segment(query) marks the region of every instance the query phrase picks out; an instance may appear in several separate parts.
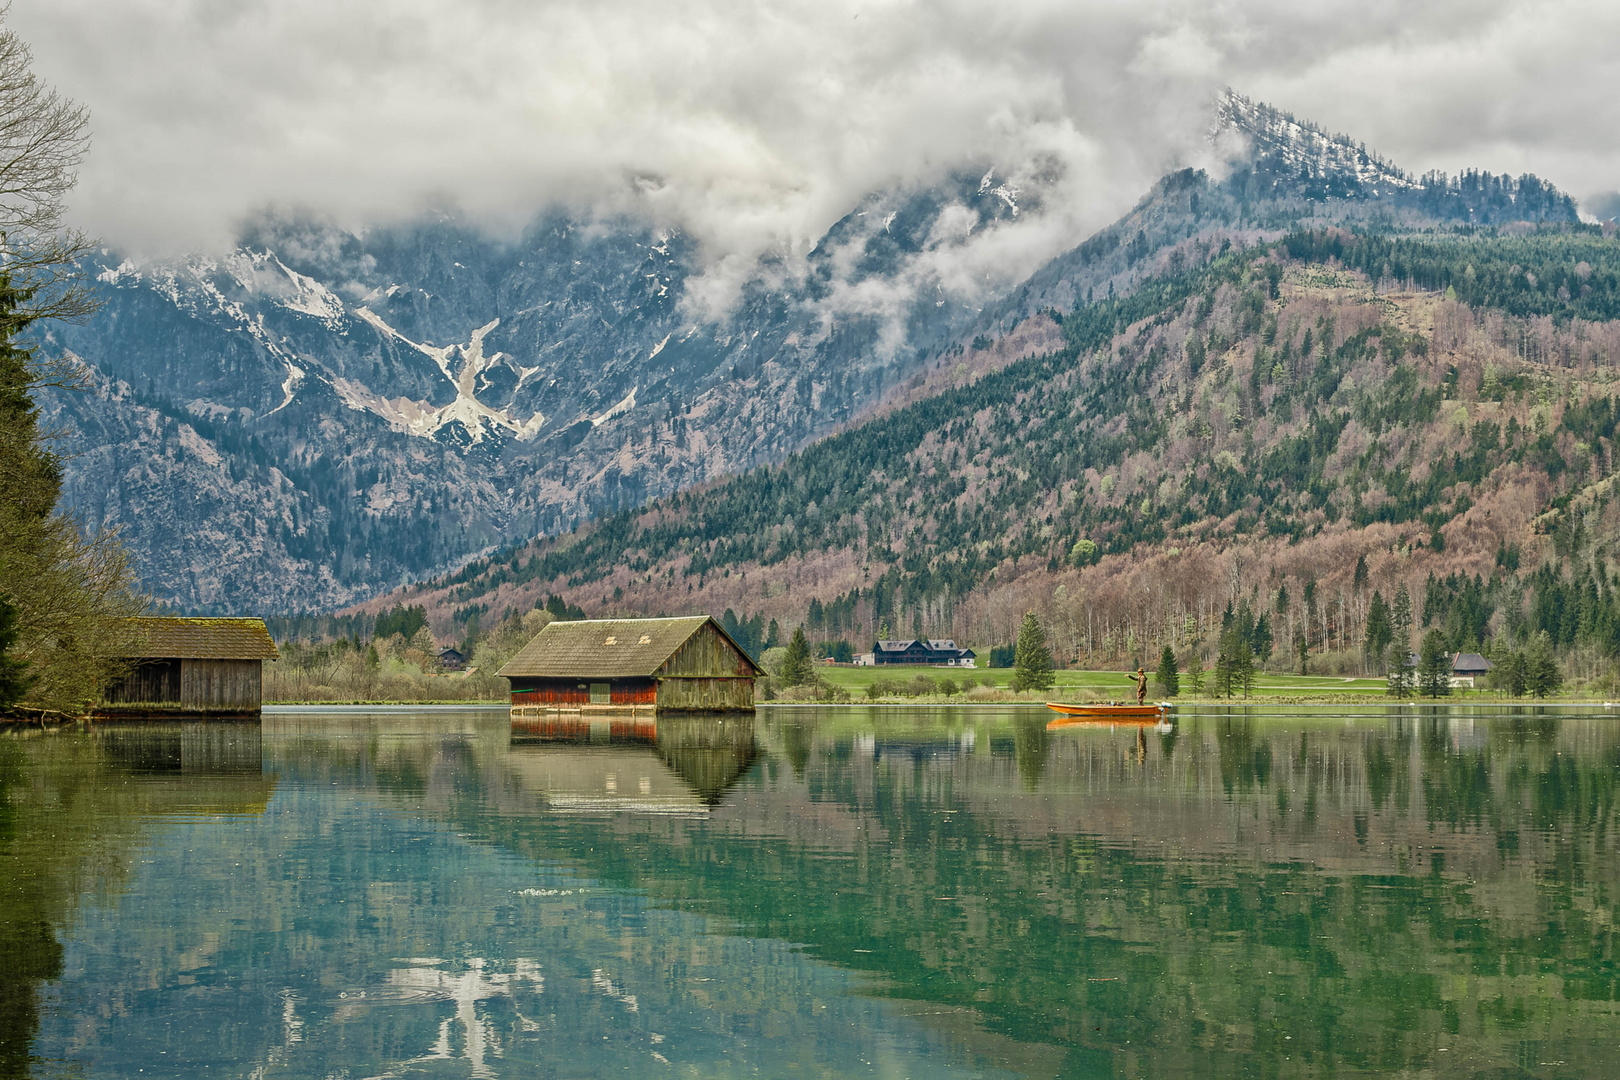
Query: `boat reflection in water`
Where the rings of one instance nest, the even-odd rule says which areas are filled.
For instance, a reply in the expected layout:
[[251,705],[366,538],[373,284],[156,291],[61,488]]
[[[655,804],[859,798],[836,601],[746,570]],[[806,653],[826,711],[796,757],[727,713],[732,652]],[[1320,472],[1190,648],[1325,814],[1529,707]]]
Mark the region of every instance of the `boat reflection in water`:
[[757,757],[753,714],[727,714],[720,718],[701,714],[665,714],[657,716],[583,717],[576,713],[552,713],[512,719],[511,752],[505,763],[509,772],[518,776],[524,789],[543,798],[546,809],[557,811],[636,811],[652,813],[703,813],[720,803],[729,789],[746,773]]

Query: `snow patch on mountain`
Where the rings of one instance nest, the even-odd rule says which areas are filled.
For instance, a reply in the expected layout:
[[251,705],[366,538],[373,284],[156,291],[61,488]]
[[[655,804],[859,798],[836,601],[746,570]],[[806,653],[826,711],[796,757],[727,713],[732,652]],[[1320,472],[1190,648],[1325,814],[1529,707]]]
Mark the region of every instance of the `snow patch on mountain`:
[[598,416],[592,417],[590,422],[594,426],[598,426],[616,417],[627,413],[635,408],[638,387],[632,387],[630,393],[609,409]]
[[1267,104],[1251,100],[1228,87],[1218,103],[1215,124],[1210,133],[1210,141],[1218,143],[1225,134],[1235,130],[1247,139],[1251,155],[1256,159],[1269,158],[1293,172],[1314,177],[1336,174],[1354,177],[1374,194],[1418,188],[1419,184],[1400,169],[1345,135],[1331,134],[1316,125]]
[[305,370],[290,362],[286,362],[288,375],[281,385],[284,396],[283,401],[268,413],[265,415],[272,415],[287,407],[294,399],[298,385],[306,378]]
[[289,268],[279,259],[275,259],[276,264],[286,275],[296,290],[292,296],[281,301],[283,308],[316,318],[329,330],[340,334],[346,332],[346,309],[342,301],[321,283]]
[[[468,343],[438,347],[412,341],[364,305],[355,310],[356,315],[386,337],[392,338],[432,358],[456,390],[456,399],[441,407],[405,397],[386,399],[356,380],[334,377],[330,383],[350,409],[370,411],[403,432],[421,437],[433,437],[447,425],[459,422],[473,443],[478,443],[495,430],[505,430],[523,442],[535,438],[547,419],[539,412],[522,420],[505,409],[492,408],[477,398],[477,380],[487,369],[509,359],[503,352],[484,356],[484,339],[501,324],[499,317],[474,330]],[[525,379],[539,369],[517,369]]]

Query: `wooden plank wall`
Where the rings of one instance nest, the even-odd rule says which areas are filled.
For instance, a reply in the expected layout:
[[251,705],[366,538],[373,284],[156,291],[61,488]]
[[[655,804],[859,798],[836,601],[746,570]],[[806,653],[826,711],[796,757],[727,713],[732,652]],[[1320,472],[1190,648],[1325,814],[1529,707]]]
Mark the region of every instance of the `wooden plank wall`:
[[655,681],[649,679],[632,682],[613,682],[611,689],[611,703],[615,705],[655,705],[657,701],[658,687]]
[[734,678],[668,678],[659,680],[657,703],[659,710],[726,711],[754,711],[754,678]]
[[105,700],[109,704],[163,705],[178,709],[181,699],[181,662],[177,660],[153,660],[136,663],[126,675],[108,688]]
[[747,659],[718,632],[712,624],[704,624],[661,668],[658,674],[668,676],[699,677],[753,677],[753,671]]
[[568,705],[575,706],[587,704],[589,700],[588,690],[581,688],[571,682],[567,684],[554,684],[518,690],[514,689],[511,695],[511,705]]
[[[514,689],[511,695],[511,705],[544,705],[577,706],[591,703],[588,687],[582,689],[575,680],[519,690]],[[649,679],[635,680],[618,680],[610,682],[610,704],[615,705],[654,705],[657,701],[657,684]]]
[[262,660],[219,660],[185,659],[181,661],[181,707],[188,711],[232,711],[260,709],[262,702]]

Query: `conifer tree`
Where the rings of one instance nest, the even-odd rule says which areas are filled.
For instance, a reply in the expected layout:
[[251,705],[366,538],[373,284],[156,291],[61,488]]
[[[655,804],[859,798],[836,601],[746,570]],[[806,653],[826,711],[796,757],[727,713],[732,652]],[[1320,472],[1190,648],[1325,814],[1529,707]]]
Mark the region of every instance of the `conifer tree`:
[[1194,646],[1188,659],[1187,666],[1188,683],[1193,693],[1200,695],[1204,692],[1205,684],[1205,670],[1201,654],[1198,648]]
[[786,649],[781,668],[781,681],[784,686],[798,686],[810,681],[813,675],[813,668],[809,645],[802,624],[795,631]]
[[1015,691],[1036,690],[1045,690],[1051,687],[1055,681],[1053,659],[1047,643],[1044,628],[1035,612],[1029,612],[1023,619],[1015,646],[1014,671],[1012,687]]
[[1520,697],[1526,692],[1527,686],[1525,657],[1523,653],[1513,650],[1504,649],[1495,659],[1493,668],[1488,677],[1490,687],[1504,692],[1511,697]]
[[1254,655],[1250,643],[1238,627],[1234,626],[1221,636],[1215,670],[1217,693],[1229,697],[1238,689],[1247,694],[1253,689],[1255,674]]
[[145,606],[134,594],[126,557],[114,534],[103,532],[86,539],[77,520],[56,511],[62,476],[58,457],[44,447],[32,391],[52,379],[16,339],[32,322],[25,295],[0,275],[0,596],[11,609],[14,625],[12,640],[1,655],[29,670],[28,704],[64,712],[78,712],[93,702],[106,681],[118,673],[119,642],[129,629],[126,618]]
[[1391,616],[1391,624],[1396,643],[1404,650],[1411,650],[1411,633],[1414,622],[1413,606],[1410,595],[1404,582],[1398,585],[1392,605]]
[[1417,688],[1421,694],[1433,698],[1451,695],[1451,658],[1445,636],[1441,630],[1435,628],[1428,631],[1421,644],[1417,669]]
[[1179,680],[1177,659],[1170,645],[1166,644],[1162,650],[1155,677],[1161,694],[1168,697],[1179,696]]
[[1241,689],[1246,697],[1251,695],[1255,682],[1257,672],[1253,650],[1248,640],[1240,635],[1235,639],[1233,648],[1231,684],[1234,689]]
[[1562,674],[1556,662],[1550,637],[1546,631],[1539,631],[1532,640],[1523,660],[1523,680],[1526,691],[1536,697],[1545,697],[1556,693],[1562,688]]
[[1387,650],[1386,666],[1388,671],[1388,687],[1386,692],[1390,696],[1400,698],[1411,696],[1414,688],[1414,677],[1415,669],[1412,665],[1408,648],[1397,642],[1390,645]]
[[1369,604],[1363,642],[1365,656],[1369,665],[1377,665],[1385,655],[1394,639],[1394,634],[1389,607],[1378,590],[1374,590]]

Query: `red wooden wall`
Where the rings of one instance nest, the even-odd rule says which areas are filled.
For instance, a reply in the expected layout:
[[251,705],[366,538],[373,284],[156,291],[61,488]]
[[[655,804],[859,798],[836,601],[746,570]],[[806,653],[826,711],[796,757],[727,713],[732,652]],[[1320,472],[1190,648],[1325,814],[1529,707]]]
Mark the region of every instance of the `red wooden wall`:
[[[520,691],[514,690],[511,696],[511,705],[578,706],[590,704],[589,690],[580,688],[574,681]],[[655,705],[657,701],[657,684],[649,679],[636,681],[610,682],[610,699],[612,705]]]

